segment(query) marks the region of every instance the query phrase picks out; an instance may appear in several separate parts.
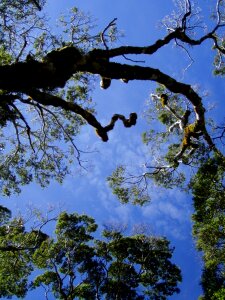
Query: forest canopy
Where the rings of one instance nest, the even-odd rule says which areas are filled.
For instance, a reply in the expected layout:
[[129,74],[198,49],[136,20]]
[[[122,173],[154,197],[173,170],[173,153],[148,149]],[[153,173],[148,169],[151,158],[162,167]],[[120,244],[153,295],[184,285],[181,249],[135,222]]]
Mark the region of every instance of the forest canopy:
[[[165,238],[150,237],[144,234],[135,234],[127,236],[122,232],[122,228],[107,227],[103,230],[100,240],[94,237],[97,227],[94,219],[86,215],[70,214],[63,212],[58,216],[50,219],[42,220],[41,225],[28,231],[24,218],[16,219],[10,218],[10,211],[1,206],[0,247],[0,264],[1,268],[0,275],[0,297],[10,298],[14,295],[20,298],[25,297],[27,293],[35,289],[44,288],[46,300],[52,294],[55,299],[135,299],[165,299],[172,294],[180,292],[177,285],[181,280],[181,273],[178,267],[170,261],[173,251]],[[54,233],[51,237],[44,232],[46,225],[50,222],[56,223]]]
[[[0,110],[1,114],[0,127],[0,184],[1,194],[9,196],[13,193],[20,193],[22,186],[35,182],[45,188],[50,182],[56,180],[62,183],[75,164],[83,168],[83,151],[75,141],[83,129],[91,127],[96,134],[96,138],[105,143],[110,139],[109,133],[115,131],[115,124],[120,121],[124,130],[139,126],[140,113],[131,110],[127,116],[118,111],[110,111],[110,118],[105,117],[106,125],[98,118],[98,101],[91,96],[98,85],[105,90],[113,89],[112,82],[120,80],[123,85],[130,86],[136,81],[153,83],[154,90],[149,91],[149,99],[145,112],[145,118],[147,125],[142,134],[142,139],[148,150],[148,159],[139,167],[133,167],[133,163],[126,165],[122,161],[107,179],[112,191],[122,203],[145,205],[150,202],[152,187],[156,186],[170,189],[175,187],[192,193],[194,210],[193,219],[193,234],[197,242],[197,248],[203,252],[204,269],[202,277],[203,299],[222,299],[225,293],[224,210],[224,178],[225,162],[224,151],[225,123],[210,116],[210,109],[204,100],[207,96],[198,85],[188,82],[172,71],[168,72],[157,66],[152,67],[150,59],[163,51],[174,51],[181,50],[183,57],[189,61],[184,73],[188,73],[195,62],[193,58],[195,49],[207,48],[213,58],[213,62],[207,61],[216,78],[223,78],[225,71],[225,42],[224,38],[225,16],[225,0],[212,1],[209,10],[194,1],[188,0],[177,0],[169,15],[159,21],[163,29],[158,38],[150,42],[146,40],[144,45],[124,45],[116,18],[112,19],[99,31],[95,30],[93,18],[74,7],[59,19],[60,26],[54,31],[45,10],[46,1],[19,1],[5,0],[0,2]],[[17,245],[18,251],[22,251],[26,265],[21,264],[22,285],[33,267],[27,257],[27,253]],[[57,276],[50,271],[39,278],[37,285],[42,282],[49,283]],[[38,247],[46,247],[46,235],[41,236],[40,242],[38,234]],[[32,233],[25,233],[22,228],[12,239],[25,235],[33,237]],[[176,269],[176,282],[180,280],[178,269]],[[165,240],[163,247],[169,251],[168,244]],[[4,226],[3,234],[4,240],[7,233]],[[3,241],[2,253],[7,249]],[[13,255],[15,248],[7,250]],[[213,100],[208,96],[209,102],[213,105]],[[10,212],[3,209],[8,217]],[[54,250],[56,241],[52,241]],[[60,259],[65,257],[65,251]]]
[[[103,142],[108,141],[108,132],[113,130],[116,121],[121,120],[125,127],[136,126],[137,112],[130,112],[129,117],[114,113],[106,126],[98,121],[90,93],[92,88],[91,81],[96,80],[96,73],[100,78],[100,84],[103,89],[110,88],[111,79],[121,79],[126,83],[131,84],[133,80],[154,81],[159,85],[151,96],[155,109],[149,112],[148,120],[153,117],[164,125],[164,132],[157,132],[152,128],[143,134],[143,140],[153,149],[151,142],[158,146],[161,140],[169,146],[167,152],[163,151],[151,167],[146,164],[146,171],[138,181],[144,183],[152,179],[159,184],[168,187],[182,183],[184,177],[179,165],[195,165],[209,155],[223,156],[218,141],[224,138],[224,124],[214,124],[209,127],[205,115],[206,110],[200,93],[191,85],[178,80],[160,70],[138,63],[137,59],[129,59],[126,55],[137,55],[151,56],[170,43],[183,48],[191,55],[190,47],[197,47],[209,41],[215,56],[214,63],[216,75],[222,76],[224,72],[224,1],[217,1],[212,13],[207,16],[211,26],[207,29],[200,17],[200,11],[189,1],[178,1],[177,13],[173,16],[167,16],[162,22],[166,29],[164,37],[146,46],[130,46],[110,47],[111,43],[118,37],[118,32],[115,19],[110,22],[102,31],[93,36],[90,33],[92,26],[91,18],[82,13],[76,8],[71,9],[70,15],[60,19],[64,34],[54,35],[50,29],[45,16],[40,11],[44,4],[43,0],[37,5],[35,1],[26,2],[15,5],[10,1],[2,1],[1,6],[1,25],[4,30],[1,39],[1,56],[0,77],[2,122],[1,164],[1,191],[8,196],[13,191],[19,192],[21,185],[27,184],[35,180],[45,187],[53,177],[61,182],[70,171],[69,164],[76,156],[78,164],[81,164],[80,151],[74,140],[84,123],[92,126]],[[117,178],[109,177],[110,184],[119,197],[124,193],[129,195],[130,187],[120,187],[124,181],[123,167],[116,170]],[[145,201],[148,197],[140,195],[142,189],[131,187],[132,194],[136,194]],[[59,140],[66,145],[66,150],[58,144]],[[6,129],[13,131],[9,138],[6,134]],[[123,63],[117,62],[116,58],[125,58]]]
[[[205,115],[206,111],[202,99],[201,93],[189,84],[178,80],[158,69],[143,65],[140,60],[127,57],[129,55],[137,57],[143,55],[147,57],[153,55],[169,44],[175,43],[176,47],[184,49],[191,57],[191,49],[209,42],[215,55],[214,62],[214,73],[221,76],[224,72],[224,43],[223,38],[224,16],[224,1],[217,1],[210,15],[204,16],[207,20],[201,21],[200,9],[195,8],[191,1],[178,1],[177,12],[161,21],[165,28],[164,37],[144,46],[111,46],[119,34],[115,19],[110,22],[101,32],[91,35],[93,23],[90,17],[82,13],[76,8],[71,9],[70,14],[60,18],[62,32],[56,35],[52,32],[42,11],[45,3],[40,1],[38,5],[34,2],[18,1],[18,6],[11,1],[2,1],[1,6],[1,24],[4,34],[1,35],[1,55],[0,78],[2,120],[1,165],[3,166],[1,174],[1,191],[8,195],[13,191],[19,192],[21,185],[27,184],[35,180],[45,187],[53,177],[61,182],[70,171],[70,162],[74,163],[74,156],[81,165],[81,152],[74,140],[84,123],[92,126],[102,141],[108,141],[108,132],[113,130],[116,121],[121,120],[125,127],[136,126],[138,114],[132,111],[128,117],[112,112],[112,116],[107,125],[103,125],[97,118],[91,95],[92,83],[99,74],[101,88],[110,88],[111,79],[117,79],[130,84],[134,80],[153,81],[159,85],[151,96],[155,108],[149,110],[148,120],[152,118],[152,110],[156,119],[164,125],[164,132],[157,132],[152,128],[143,134],[144,143],[159,145],[161,141],[168,144],[168,152],[163,151],[151,166],[146,165],[146,171],[139,181],[145,182],[152,179],[167,187],[182,182],[184,176],[180,171],[180,165],[195,165],[209,155],[223,156],[219,141],[223,142],[224,134],[224,124],[214,124],[208,127]],[[122,183],[114,182],[110,179],[112,187],[120,191]],[[65,143],[66,150],[58,144],[58,140]],[[10,138],[6,133],[6,129],[12,131]],[[115,61],[123,57],[123,63]],[[208,29],[204,22],[209,22]]]

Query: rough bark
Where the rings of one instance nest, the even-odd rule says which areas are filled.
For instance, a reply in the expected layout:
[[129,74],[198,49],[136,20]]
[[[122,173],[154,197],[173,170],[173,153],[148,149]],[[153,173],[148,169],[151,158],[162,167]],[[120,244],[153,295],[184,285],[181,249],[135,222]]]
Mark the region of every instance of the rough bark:
[[45,91],[59,87],[64,87],[68,80],[77,72],[85,72],[93,74],[97,74],[104,78],[118,79],[123,78],[128,81],[135,80],[147,80],[156,82],[163,85],[172,92],[184,95],[190,102],[193,106],[196,114],[196,120],[201,128],[205,138],[210,147],[215,148],[214,144],[207,132],[205,126],[204,108],[200,97],[189,84],[179,82],[170,76],[157,69],[135,65],[122,64],[109,61],[109,57],[130,53],[135,54],[145,53],[148,54],[155,52],[162,46],[170,42],[174,37],[180,35],[179,31],[175,31],[162,40],[158,40],[154,45],[147,47],[122,47],[109,50],[95,49],[86,54],[82,54],[76,47],[65,47],[51,52],[40,62],[33,59],[4,66],[0,66],[0,88],[9,92],[20,92],[26,94],[31,97],[36,101],[44,105],[50,105],[74,112],[82,116],[90,125],[94,127],[104,142],[108,140],[107,132],[113,128],[114,124],[118,119],[122,120],[125,126],[128,127],[135,125],[137,116],[127,119],[124,116],[114,115],[108,125],[103,127],[93,115],[76,104],[69,103],[62,99],[51,95]]

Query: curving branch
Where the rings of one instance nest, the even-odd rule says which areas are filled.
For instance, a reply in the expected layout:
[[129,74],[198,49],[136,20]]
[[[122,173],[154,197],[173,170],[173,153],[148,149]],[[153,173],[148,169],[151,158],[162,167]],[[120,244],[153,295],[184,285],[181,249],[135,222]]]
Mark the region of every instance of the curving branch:
[[187,24],[188,18],[192,18],[192,9],[190,1],[186,0],[185,3],[185,12],[181,20],[180,24],[181,25],[177,24],[177,28],[171,29],[169,33],[163,39],[159,39],[153,44],[145,47],[125,46],[120,47],[112,49],[106,49],[109,51],[108,54],[109,57],[123,56],[127,54],[134,54],[136,55],[141,54],[145,54],[150,55],[158,51],[162,47],[168,44],[173,40],[178,41],[178,40],[182,42],[191,46],[196,46],[200,45],[207,40],[211,39],[214,43],[215,48],[225,55],[225,49],[218,45],[218,39],[216,33],[218,29],[224,27],[225,23],[221,21],[221,16],[220,7],[222,4],[222,0],[217,0],[216,9],[217,16],[217,20],[216,24],[213,29],[198,39],[194,39],[188,36],[187,32],[190,29]]
[[110,49],[109,48],[107,44],[105,39],[105,35],[106,31],[112,27],[113,27],[117,24],[116,23],[117,18],[114,18],[105,28],[101,33],[100,35],[102,43],[104,44],[106,50]]
[[[103,141],[107,141],[108,137],[107,132],[113,128],[115,123],[118,119],[122,120],[126,127],[135,125],[137,116],[135,119],[133,113],[129,120],[114,114],[111,121],[107,126],[103,127],[92,114],[76,104],[69,103],[60,98],[39,90],[40,89],[53,89],[59,87],[64,87],[71,77],[78,72],[86,72],[99,75],[103,78],[110,80],[124,78],[127,82],[133,80],[147,80],[154,81],[163,85],[171,92],[184,95],[190,102],[193,105],[196,116],[196,125],[203,134],[206,141],[211,148],[215,150],[215,146],[205,127],[205,119],[204,114],[205,110],[202,104],[202,100],[190,85],[177,81],[173,78],[157,69],[135,65],[127,65],[109,61],[109,58],[129,54],[142,54],[151,55],[173,40],[178,40],[191,46],[199,45],[208,39],[212,39],[215,43],[218,50],[217,38],[215,34],[217,30],[225,24],[221,23],[220,12],[220,1],[217,2],[217,12],[218,16],[216,26],[208,33],[197,40],[193,39],[187,35],[188,28],[187,22],[192,13],[190,1],[186,0],[186,8],[180,26],[176,28],[164,38],[157,40],[154,44],[144,47],[138,47],[128,46],[111,49],[106,45],[106,49],[95,49],[85,54],[75,47],[69,46],[54,50],[49,53],[44,57],[42,62],[34,60],[16,63],[11,65],[0,66],[0,88],[5,90],[25,93],[43,105],[51,105],[72,111],[77,114],[81,115],[96,131]],[[104,33],[110,26],[114,26],[115,18],[105,29],[102,34],[103,44],[104,42]],[[220,47],[221,52],[225,50]]]
[[30,146],[34,153],[35,153],[35,152],[31,138],[31,129],[26,119],[21,112],[17,107],[15,104],[11,103],[10,105],[13,107],[15,111],[18,115],[21,120],[22,120],[25,125],[26,130],[29,141]]
[[[31,61],[5,66],[0,66],[0,88],[12,91],[21,91],[29,96],[39,103],[45,105],[50,105],[71,111],[83,117],[89,124],[95,128],[103,141],[108,141],[108,131],[112,129],[116,120],[121,119],[126,127],[135,125],[137,117],[132,114],[131,118],[127,120],[122,118],[118,115],[113,117],[109,125],[103,127],[97,120],[94,115],[84,109],[75,103],[69,103],[59,97],[55,96],[43,91],[38,90],[37,88],[44,88],[50,86],[55,87],[64,85],[75,72],[88,72],[93,74],[97,74],[104,78],[116,79],[125,78],[130,81],[133,80],[150,80],[162,84],[171,92],[181,94],[185,96],[193,106],[195,111],[197,125],[204,134],[204,138],[212,149],[216,148],[205,127],[205,110],[203,106],[201,98],[190,85],[178,81],[157,69],[135,65],[135,66],[106,61],[105,58],[110,50],[106,50],[96,49],[90,52],[86,55],[82,55],[78,49],[70,46],[50,52],[46,57],[43,62]],[[145,49],[145,47],[140,48]]]
[[204,136],[206,142],[211,150],[215,151],[217,154],[222,155],[222,153],[218,150],[213,142],[213,140],[208,133],[205,126],[205,122],[204,111],[195,108],[196,119],[193,123],[189,124],[189,117],[191,113],[190,109],[186,109],[185,113],[180,117],[175,110],[169,105],[169,98],[167,94],[162,94],[159,96],[155,94],[151,94],[152,100],[160,100],[163,107],[167,109],[177,120],[169,127],[169,132],[173,131],[175,127],[179,128],[183,134],[182,145],[181,143],[180,151],[175,155],[174,160],[175,165],[179,165],[180,160],[183,156],[186,150],[190,149],[188,156],[192,155],[199,145],[192,140],[197,139],[198,140],[200,136]]
[[68,102],[57,96],[35,90],[31,90],[26,92],[33,100],[45,106],[49,106],[60,107],[67,111],[71,111],[79,115],[90,125],[95,128],[98,135],[104,142],[108,141],[108,132],[114,128],[116,121],[120,119],[123,123],[125,127],[130,127],[136,124],[137,117],[137,113],[131,113],[129,118],[127,119],[122,115],[118,114],[114,114],[109,124],[103,127],[93,114],[86,110],[82,108],[82,107],[75,103]]

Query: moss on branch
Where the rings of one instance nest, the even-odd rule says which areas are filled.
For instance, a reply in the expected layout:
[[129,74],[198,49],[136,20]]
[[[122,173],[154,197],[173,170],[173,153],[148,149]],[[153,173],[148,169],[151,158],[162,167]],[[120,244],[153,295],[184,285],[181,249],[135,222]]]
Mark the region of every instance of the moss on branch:
[[[59,49],[53,50],[44,57],[42,62],[34,60],[28,60],[24,62],[20,62],[10,65],[0,66],[0,88],[11,92],[15,91],[29,94],[31,90],[36,92],[34,99],[45,105],[51,105],[60,107],[63,109],[70,110],[81,115],[90,125],[94,127],[104,142],[107,140],[107,130],[111,130],[112,125],[116,117],[112,120],[110,124],[104,127],[97,121],[95,117],[75,104],[73,106],[62,99],[54,99],[47,94],[41,91],[41,100],[39,96],[40,92],[39,89],[53,89],[59,87],[63,87],[75,72],[81,72],[97,74],[103,78],[114,79],[126,78],[127,81],[136,80],[145,80],[154,81],[163,85],[169,90],[174,93],[178,93],[184,95],[190,102],[193,106],[197,117],[203,124],[205,123],[204,110],[201,99],[191,86],[187,84],[178,81],[157,69],[135,65],[130,65],[112,62],[109,61],[110,54],[110,50],[95,49],[84,55],[78,48],[72,46],[68,46]],[[119,117],[123,122],[126,127],[132,126],[136,121]],[[207,136],[207,142],[213,144],[208,134]],[[165,106],[167,99],[162,99]],[[144,52],[146,47],[140,47]],[[202,132],[206,132],[205,125]],[[121,47],[118,53],[122,53]]]

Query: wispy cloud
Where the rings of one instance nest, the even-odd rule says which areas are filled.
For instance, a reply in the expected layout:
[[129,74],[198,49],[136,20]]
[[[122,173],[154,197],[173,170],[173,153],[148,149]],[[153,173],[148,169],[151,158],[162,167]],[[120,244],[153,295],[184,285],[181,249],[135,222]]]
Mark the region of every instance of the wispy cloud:
[[185,237],[184,233],[190,229],[191,202],[191,200],[187,198],[187,196],[178,191],[174,189],[175,190],[168,191],[160,196],[158,193],[158,197],[154,197],[150,205],[142,208],[142,212],[143,218],[148,219],[150,223],[154,223],[157,231],[167,236],[171,236],[175,238],[182,239]]

